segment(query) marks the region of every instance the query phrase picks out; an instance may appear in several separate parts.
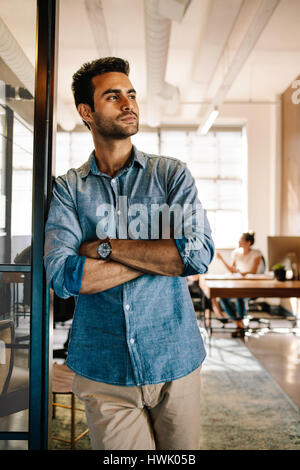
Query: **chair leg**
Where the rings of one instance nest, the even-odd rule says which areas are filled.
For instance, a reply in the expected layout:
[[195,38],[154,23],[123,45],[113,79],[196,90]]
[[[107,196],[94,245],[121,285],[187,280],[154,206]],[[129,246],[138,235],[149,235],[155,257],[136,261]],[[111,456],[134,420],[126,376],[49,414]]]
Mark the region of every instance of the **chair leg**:
[[[52,405],[52,419],[55,419],[56,417],[56,406],[54,405]],[[56,393],[55,394],[53,391],[52,402],[56,403]]]
[[75,449],[75,442],[76,444],[75,437],[75,396],[73,392],[71,395],[71,449]]
[[205,323],[205,328],[209,331],[210,331],[211,323],[210,315],[211,317],[210,309],[208,309],[206,308],[204,313]]

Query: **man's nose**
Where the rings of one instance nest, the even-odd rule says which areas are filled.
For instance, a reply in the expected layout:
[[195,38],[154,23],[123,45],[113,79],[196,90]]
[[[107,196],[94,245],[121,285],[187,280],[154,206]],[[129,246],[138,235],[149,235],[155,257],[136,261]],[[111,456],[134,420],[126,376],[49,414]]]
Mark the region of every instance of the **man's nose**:
[[133,103],[126,97],[124,97],[121,104],[121,109],[124,111],[129,111],[133,109]]

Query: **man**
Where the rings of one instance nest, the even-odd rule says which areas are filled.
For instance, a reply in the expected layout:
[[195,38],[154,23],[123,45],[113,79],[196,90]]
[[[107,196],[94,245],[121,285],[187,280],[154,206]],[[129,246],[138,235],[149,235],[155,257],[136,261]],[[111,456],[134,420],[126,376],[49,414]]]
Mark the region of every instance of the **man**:
[[[205,357],[205,351],[185,278],[188,275],[205,272],[212,259],[214,250],[207,218],[198,200],[194,180],[184,164],[176,159],[150,155],[138,151],[131,143],[130,137],[138,131],[139,111],[134,88],[129,79],[129,67],[128,62],[118,58],[103,58],[83,65],[74,75],[72,87],[78,112],[92,133],[95,149],[86,163],[76,170],[72,169],[56,180],[46,228],[45,265],[49,285],[62,298],[77,297],[66,365],[76,373],[72,389],[84,401],[93,449],[197,449],[199,445],[199,369]],[[180,217],[161,220],[160,206],[187,208]],[[184,235],[179,234],[183,219],[186,221]]]

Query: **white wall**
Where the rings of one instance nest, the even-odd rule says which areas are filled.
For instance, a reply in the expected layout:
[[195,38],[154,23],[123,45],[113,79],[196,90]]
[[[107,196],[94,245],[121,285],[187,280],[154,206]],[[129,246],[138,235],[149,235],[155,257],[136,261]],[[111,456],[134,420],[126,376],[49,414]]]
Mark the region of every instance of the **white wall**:
[[240,122],[245,124],[247,138],[248,160],[247,164],[248,192],[247,196],[248,222],[248,229],[256,231],[256,247],[261,249],[267,261],[267,236],[279,234],[280,214],[280,171],[281,149],[281,121],[280,102],[277,104],[224,104],[221,109],[220,116],[220,123],[224,123],[228,122],[236,123]]
[[[244,123],[246,127],[248,155],[248,211],[249,229],[253,229],[256,233],[256,247],[261,249],[267,261],[267,235],[280,235],[281,187],[281,104],[279,100],[277,104],[227,104],[222,106],[220,117],[220,123]],[[295,314],[300,315],[300,308],[297,304],[296,299],[268,299],[267,302],[271,304],[279,303]],[[209,270],[214,273],[225,272],[221,262],[215,258]],[[226,250],[221,251],[226,260],[230,260],[230,253]]]

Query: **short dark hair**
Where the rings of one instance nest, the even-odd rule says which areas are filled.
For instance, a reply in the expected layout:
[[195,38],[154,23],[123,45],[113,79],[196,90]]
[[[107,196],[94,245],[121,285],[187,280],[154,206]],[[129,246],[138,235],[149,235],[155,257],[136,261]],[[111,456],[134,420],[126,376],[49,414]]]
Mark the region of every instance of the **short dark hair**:
[[72,76],[72,86],[71,86],[74,97],[76,109],[80,103],[88,104],[94,112],[94,101],[93,97],[94,93],[94,86],[92,82],[92,78],[99,75],[110,72],[117,72],[129,75],[130,69],[128,61],[117,57],[104,57],[93,61],[84,63],[78,71]]
[[253,245],[255,241],[255,233],[251,231],[249,232],[247,232],[243,233],[244,237],[245,237],[245,241],[250,242],[251,245]]

